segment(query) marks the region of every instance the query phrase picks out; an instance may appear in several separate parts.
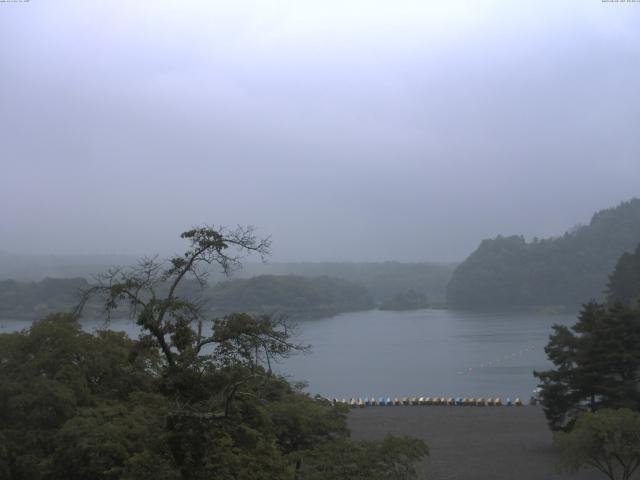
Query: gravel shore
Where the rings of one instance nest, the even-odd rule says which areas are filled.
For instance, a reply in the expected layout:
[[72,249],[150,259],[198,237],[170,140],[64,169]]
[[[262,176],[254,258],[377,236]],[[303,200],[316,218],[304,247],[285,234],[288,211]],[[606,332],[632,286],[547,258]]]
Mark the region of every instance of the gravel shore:
[[439,480],[534,480],[561,479],[594,480],[606,478],[595,470],[581,472],[572,476],[561,475],[556,472],[557,455],[552,445],[552,436],[548,428],[541,408],[532,406],[514,407],[491,407],[385,406],[355,409],[349,413],[349,424],[354,439],[381,439],[387,434],[414,436],[426,440],[431,454],[420,464],[420,479]]

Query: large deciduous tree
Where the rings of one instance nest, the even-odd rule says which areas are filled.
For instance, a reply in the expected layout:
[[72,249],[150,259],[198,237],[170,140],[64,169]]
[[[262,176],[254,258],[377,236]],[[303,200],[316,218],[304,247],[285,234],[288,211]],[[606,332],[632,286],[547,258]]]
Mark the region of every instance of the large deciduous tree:
[[[158,352],[157,390],[163,398],[164,426],[159,447],[151,452],[137,452],[138,467],[148,465],[151,458],[164,459],[165,452],[170,452],[169,479],[175,469],[183,479],[224,479],[351,478],[336,476],[311,476],[323,462],[334,462],[333,458],[317,461],[322,452],[333,452],[332,445],[350,445],[343,409],[319,398],[312,398],[272,372],[272,362],[306,347],[293,343],[287,323],[271,317],[234,313],[219,319],[206,319],[198,299],[181,294],[181,286],[190,278],[205,286],[209,266],[219,267],[226,275],[237,268],[243,255],[253,253],[263,256],[269,252],[270,239],[258,239],[250,228],[220,229],[205,226],[192,229],[181,234],[190,244],[185,253],[162,262],[155,258],[146,258],[135,267],[110,271],[98,279],[98,283],[86,291],[77,313],[81,313],[84,303],[97,298],[101,299],[108,318],[124,306],[141,329],[141,335],[131,353],[134,359],[139,352]],[[121,445],[137,445],[102,420],[99,414],[73,420],[73,427],[63,428],[64,439],[81,438],[91,424],[113,442],[100,446],[96,444],[91,450],[109,447],[103,454],[113,455],[120,472],[130,472],[132,468]],[[394,443],[393,438],[383,445],[378,442],[359,443],[357,448],[365,452],[383,448],[388,443],[393,447],[385,457],[384,468],[391,469],[398,467],[412,476],[410,464],[427,453],[423,442],[409,439]],[[97,463],[89,461],[89,467],[94,468]]]
[[[190,243],[186,253],[163,262],[149,257],[133,268],[110,271],[86,292],[75,315],[54,315],[33,324],[29,330],[0,336],[0,477],[15,480],[89,479],[94,480],[307,480],[353,480],[355,472],[367,472],[366,478],[416,478],[412,463],[428,453],[422,440],[388,438],[381,442],[351,442],[346,424],[346,407],[309,395],[272,371],[271,362],[305,347],[292,343],[287,323],[269,317],[235,313],[220,319],[206,319],[197,299],[186,295],[180,286],[190,277],[205,285],[208,265],[218,266],[227,273],[237,267],[242,254],[253,252],[263,256],[268,252],[269,240],[257,240],[250,229],[227,230],[205,227],[189,230],[181,236]],[[78,320],[85,302],[100,299],[108,316],[122,313],[123,305],[142,330],[138,340],[108,330],[84,333]]]
[[173,368],[178,363],[196,357],[204,345],[213,342],[212,338],[204,334],[202,329],[204,320],[198,302],[180,295],[179,288],[184,281],[192,277],[205,287],[209,266],[219,267],[227,275],[240,266],[240,260],[245,254],[254,253],[263,257],[269,253],[270,242],[268,238],[258,239],[251,228],[239,227],[233,230],[203,226],[183,232],[180,237],[189,241],[189,247],[184,254],[175,256],[162,263],[157,257],[143,259],[135,268],[112,270],[98,277],[98,283],[86,291],[78,310],[79,314],[86,302],[95,297],[102,298],[108,318],[122,304],[128,306],[130,315],[142,329],[145,335],[144,340],[160,349],[168,366]]

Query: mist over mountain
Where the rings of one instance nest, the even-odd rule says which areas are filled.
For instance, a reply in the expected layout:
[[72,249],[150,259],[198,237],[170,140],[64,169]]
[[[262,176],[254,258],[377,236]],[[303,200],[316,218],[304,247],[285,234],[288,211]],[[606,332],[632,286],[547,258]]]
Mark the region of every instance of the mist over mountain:
[[600,300],[604,298],[609,275],[623,253],[633,251],[640,242],[640,199],[635,198],[612,208],[602,210],[594,214],[589,224],[577,227],[561,236],[528,241],[522,236],[501,236],[488,240],[483,240],[475,251],[457,267],[447,288],[447,301],[450,306],[470,308],[509,308],[561,306],[574,308],[591,299]]
[[[445,290],[455,264],[384,262],[379,263],[248,263],[228,277],[219,270],[211,269],[208,273],[208,286],[203,289],[194,281],[187,282],[183,293],[190,298],[204,301],[212,315],[219,315],[235,311],[265,312],[301,316],[330,316],[344,311],[365,310],[408,292],[418,292],[432,305],[442,305],[445,300]],[[80,291],[89,288],[99,275],[116,268],[127,269],[138,261],[132,257],[109,257],[103,256],[59,257],[3,255],[0,262],[0,318],[33,320],[57,311],[72,311],[80,298]],[[88,316],[97,314],[98,309],[88,309]]]
[[136,256],[120,255],[33,255],[9,253],[0,251],[0,280],[35,281],[39,281],[45,278],[64,278],[83,277],[88,279],[111,268],[119,266],[133,265],[137,260]]
[[527,238],[552,236],[588,219],[594,210],[638,194],[640,136],[636,134],[640,97],[637,93],[640,7],[590,0],[503,2],[491,0],[368,2],[361,0],[310,2],[205,1],[179,2],[164,0],[124,5],[118,2],[38,1],[1,3],[0,41],[8,47],[0,58],[1,151],[0,204],[0,250],[25,254],[169,254],[182,249],[178,234],[194,225],[254,225],[259,233],[273,236],[273,262],[461,261],[484,239],[503,231],[518,232]]

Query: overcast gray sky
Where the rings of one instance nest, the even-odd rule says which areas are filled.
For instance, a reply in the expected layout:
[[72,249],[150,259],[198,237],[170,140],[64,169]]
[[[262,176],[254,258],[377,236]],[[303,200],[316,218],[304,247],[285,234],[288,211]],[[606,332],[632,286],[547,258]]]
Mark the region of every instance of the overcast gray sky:
[[182,247],[177,234],[194,224],[250,224],[273,238],[273,260],[458,260],[469,254],[481,239],[501,234],[554,235],[590,218],[591,213],[640,194],[640,3],[609,3],[598,0],[448,1],[302,0],[280,1],[113,1],[107,2],[32,0],[27,3],[0,3],[0,250],[21,253],[170,253]]

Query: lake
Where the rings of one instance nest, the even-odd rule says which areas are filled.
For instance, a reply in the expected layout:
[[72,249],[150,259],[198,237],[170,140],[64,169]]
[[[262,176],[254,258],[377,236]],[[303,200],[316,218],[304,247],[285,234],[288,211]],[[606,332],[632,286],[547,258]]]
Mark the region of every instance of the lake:
[[[535,369],[547,369],[550,365],[543,351],[553,324],[573,325],[577,314],[475,313],[430,309],[417,311],[399,312],[375,310],[343,314],[330,318],[300,321],[296,327],[296,340],[313,346],[310,353],[296,355],[283,361],[274,369],[294,380],[308,381],[310,392],[330,397],[401,396],[496,396],[528,399],[537,382],[531,373]],[[130,321],[118,320],[111,323],[111,328],[137,335],[137,327]],[[24,328],[25,322],[0,320],[0,331],[4,332]],[[86,330],[93,330],[102,326],[99,321],[85,323]]]

